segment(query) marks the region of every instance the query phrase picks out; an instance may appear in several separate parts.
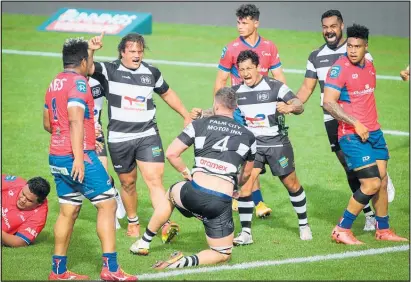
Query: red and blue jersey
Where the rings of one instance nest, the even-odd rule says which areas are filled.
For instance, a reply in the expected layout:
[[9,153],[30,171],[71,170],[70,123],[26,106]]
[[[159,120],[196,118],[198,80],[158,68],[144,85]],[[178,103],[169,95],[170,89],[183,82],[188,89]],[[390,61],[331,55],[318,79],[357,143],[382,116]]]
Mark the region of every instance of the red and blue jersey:
[[68,71],[64,71],[57,75],[50,84],[45,97],[45,107],[48,111],[52,130],[50,146],[50,155],[64,156],[73,154],[70,136],[70,128],[68,116],[68,107],[80,107],[84,109],[84,150],[95,150],[95,146],[94,107],[94,102],[92,94],[86,78],[78,73]]
[[230,72],[232,86],[237,85],[242,83],[238,70],[237,65],[237,58],[240,52],[247,50],[252,50],[259,55],[260,67],[260,73],[264,76],[268,76],[268,71],[281,67],[280,56],[279,58],[278,49],[272,41],[264,39],[260,35],[257,42],[254,47],[247,43],[241,36],[236,39],[223,48],[218,68],[226,72]]
[[[375,97],[374,93],[376,85],[376,71],[372,62],[366,59],[364,66],[355,65],[351,63],[346,55],[338,59],[333,66],[329,70],[325,82],[325,87],[329,87],[340,91],[339,104],[347,114],[355,118],[365,126],[370,132],[380,129],[376,107]],[[340,139],[344,135],[356,133],[353,126],[342,121],[339,121],[338,135]]]
[[46,224],[48,209],[48,204],[47,199],[39,206],[33,210],[20,210],[17,205],[21,190],[22,190],[27,183],[27,181],[19,177],[10,175],[2,174],[1,190],[2,194],[1,206],[2,214],[2,231],[6,232],[6,233],[15,235],[23,239],[28,244],[34,241],[37,236],[42,230]]

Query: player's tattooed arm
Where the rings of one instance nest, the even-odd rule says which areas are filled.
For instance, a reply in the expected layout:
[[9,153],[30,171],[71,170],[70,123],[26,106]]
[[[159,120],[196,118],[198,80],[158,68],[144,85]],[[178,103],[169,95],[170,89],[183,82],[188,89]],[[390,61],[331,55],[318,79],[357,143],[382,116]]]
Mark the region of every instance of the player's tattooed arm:
[[334,101],[326,101],[328,102],[324,102],[324,108],[336,119],[340,121],[342,121],[349,124],[354,125],[357,120],[353,117],[344,112],[343,108],[336,102]]
[[296,115],[297,115],[301,114],[304,110],[304,108],[303,104],[301,100],[297,98],[294,98],[290,100],[286,103],[292,106],[292,113]]
[[204,118],[209,117],[214,115],[214,111],[213,108],[208,108],[210,109],[203,110],[202,113],[201,118]]

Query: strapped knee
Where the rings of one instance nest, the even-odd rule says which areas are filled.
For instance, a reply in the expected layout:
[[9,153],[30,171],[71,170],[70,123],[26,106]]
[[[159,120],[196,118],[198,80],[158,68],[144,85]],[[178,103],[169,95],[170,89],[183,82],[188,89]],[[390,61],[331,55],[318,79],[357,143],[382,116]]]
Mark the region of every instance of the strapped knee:
[[374,178],[376,177],[381,179],[379,171],[377,165],[373,165],[356,171],[355,172],[358,179],[370,178]]
[[367,205],[372,198],[375,194],[369,195],[364,194],[361,190],[362,189],[358,189],[353,195],[353,198],[358,202],[364,205]]
[[233,245],[229,246],[221,247],[210,247],[211,249],[212,250],[224,255],[229,256],[231,255],[232,251]]

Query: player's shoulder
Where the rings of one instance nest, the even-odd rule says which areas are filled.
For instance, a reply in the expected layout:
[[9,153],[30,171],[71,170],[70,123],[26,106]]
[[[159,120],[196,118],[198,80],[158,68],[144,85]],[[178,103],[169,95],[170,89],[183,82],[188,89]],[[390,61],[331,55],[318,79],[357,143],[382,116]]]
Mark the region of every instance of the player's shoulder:
[[235,91],[236,93],[239,89],[243,84],[244,83],[239,83],[239,84],[232,86],[231,85],[231,89]]
[[270,47],[273,46],[275,47],[277,45],[271,40],[267,39],[260,35],[260,45],[265,47],[268,46]]
[[150,63],[148,63],[144,61],[142,61],[141,64],[145,67],[149,69],[151,71],[158,72],[160,71],[158,67]]
[[264,76],[263,75],[263,79],[270,87],[271,88],[276,87],[280,87],[285,84],[284,83],[272,77]]
[[338,78],[342,76],[342,74],[346,73],[350,71],[349,69],[350,63],[347,56],[345,54],[341,56],[340,56],[330,68],[328,74],[330,78]]
[[232,50],[240,47],[241,45],[241,39],[242,38],[238,37],[228,43],[223,49],[224,50]]
[[242,125],[240,125],[242,129],[242,130],[249,141],[251,146],[256,140],[256,136],[255,138],[254,132],[253,134],[246,126]]
[[311,58],[316,58],[321,51],[326,47],[326,44],[324,44],[319,47],[311,51],[310,55],[308,56]]

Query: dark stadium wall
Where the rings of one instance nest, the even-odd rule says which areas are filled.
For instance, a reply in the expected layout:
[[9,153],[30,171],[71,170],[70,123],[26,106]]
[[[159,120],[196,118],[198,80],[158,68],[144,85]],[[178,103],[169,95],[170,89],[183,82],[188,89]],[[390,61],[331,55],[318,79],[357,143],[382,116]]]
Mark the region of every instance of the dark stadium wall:
[[[349,25],[355,22],[369,27],[372,35],[388,35],[408,37],[410,30],[410,2],[322,2],[254,2],[261,10],[261,28],[275,28],[289,30],[319,31],[321,14],[328,9],[338,9],[342,12],[345,23]],[[184,3],[172,2],[165,3],[145,2],[98,2],[65,2],[61,1],[53,2],[41,2],[30,1],[26,2],[2,2],[2,13],[16,13],[50,15],[62,7],[79,8],[88,8],[144,12],[152,13],[154,22],[196,24],[220,26],[236,26],[235,9],[241,4],[237,2],[188,2]]]

